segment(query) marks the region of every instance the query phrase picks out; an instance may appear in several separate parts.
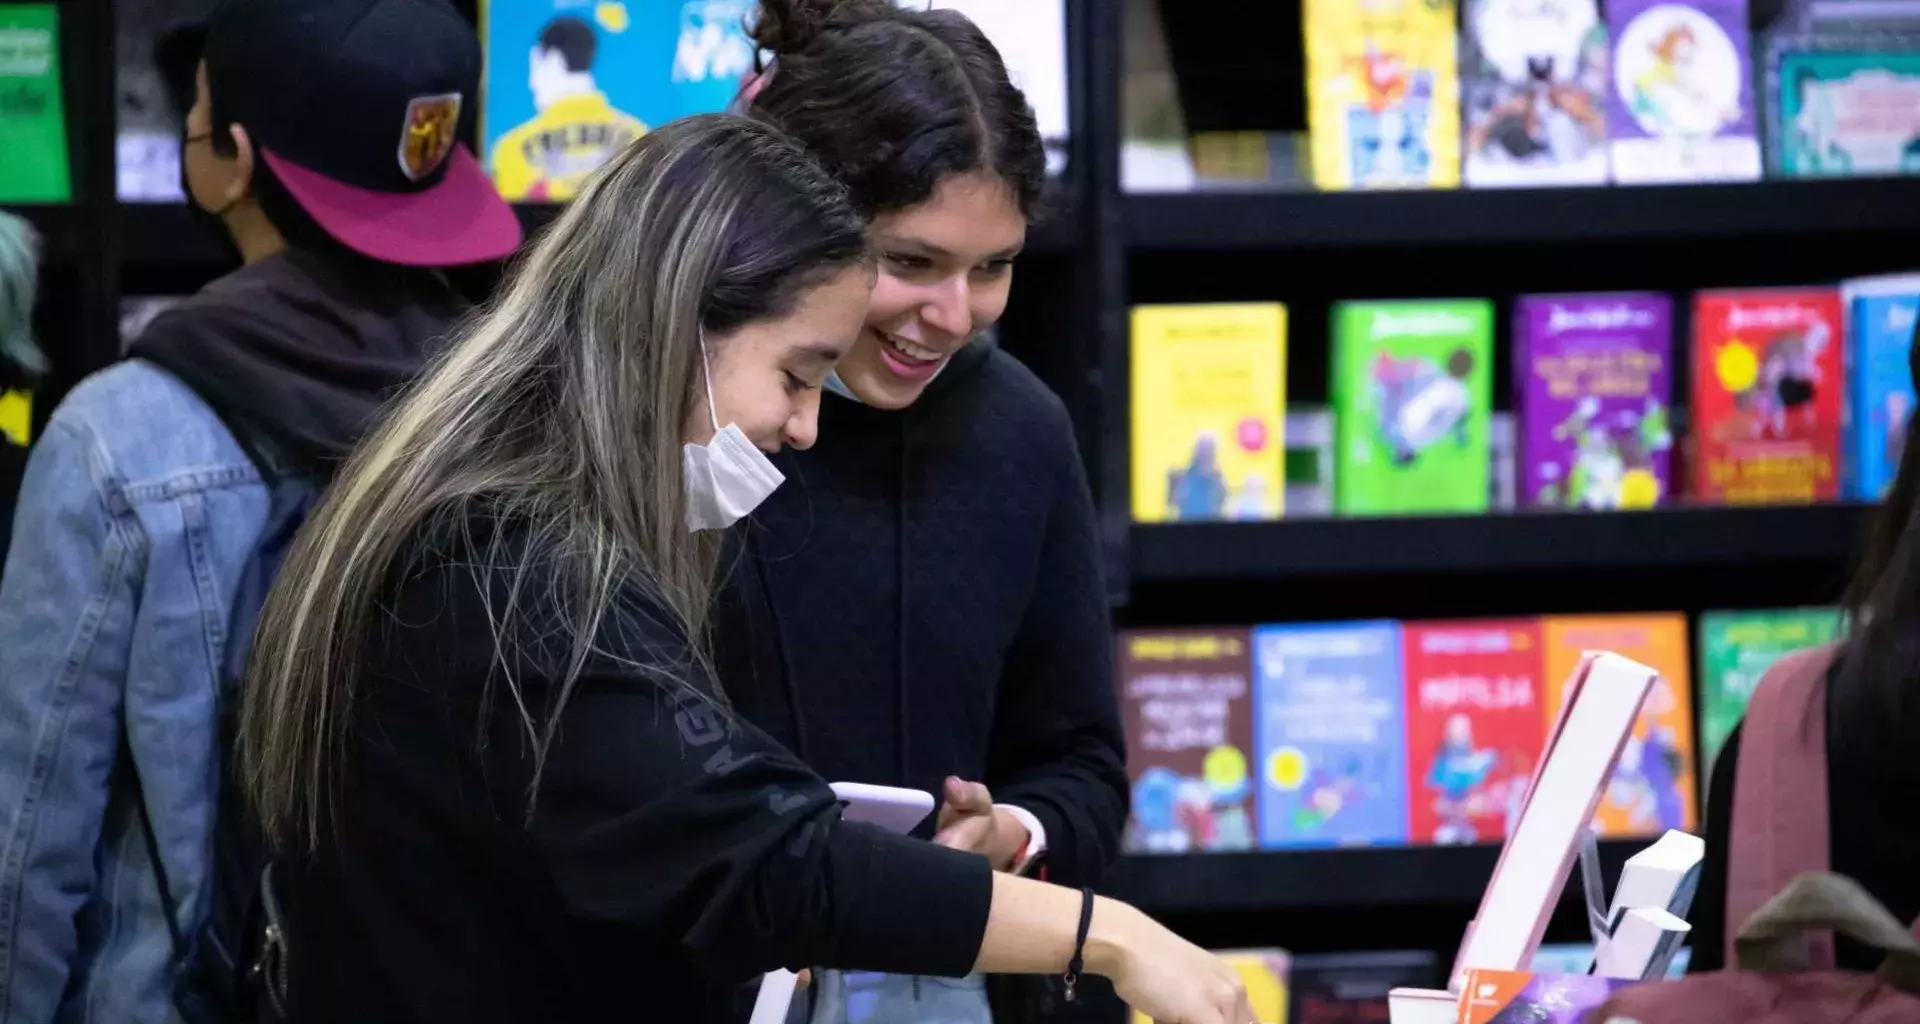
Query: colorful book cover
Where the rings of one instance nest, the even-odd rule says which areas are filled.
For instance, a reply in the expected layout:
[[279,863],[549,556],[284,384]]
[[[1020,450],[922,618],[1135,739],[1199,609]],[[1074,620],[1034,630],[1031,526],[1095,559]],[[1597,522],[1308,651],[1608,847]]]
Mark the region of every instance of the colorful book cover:
[[[1849,497],[1875,502],[1883,498],[1897,471],[1904,448],[1907,425],[1916,397],[1909,357],[1915,337],[1916,314],[1920,314],[1920,276],[1857,283],[1859,291],[1847,299],[1849,395],[1845,407],[1849,448],[1845,475]],[[1842,293],[1851,291],[1857,284],[1849,281]]]
[[1270,304],[1139,306],[1132,311],[1131,369],[1133,518],[1142,523],[1274,519],[1281,515],[1285,482],[1285,307]]
[[1779,658],[1795,651],[1834,642],[1839,633],[1842,617],[1836,608],[1804,608],[1766,611],[1716,611],[1703,614],[1698,625],[1701,654],[1701,739],[1702,763],[1709,771],[1716,755],[1742,717],[1758,681]]
[[1488,502],[1491,457],[1489,431],[1493,350],[1492,305],[1484,300],[1342,303],[1335,307],[1332,393],[1337,414],[1336,501],[1341,514],[1484,512]]
[[1616,183],[1637,183],[1759,179],[1762,169],[1752,92],[1747,0],[1613,0],[1606,11],[1615,49],[1609,102],[1612,174]]
[[1650,508],[1672,496],[1671,431],[1673,335],[1671,301],[1663,294],[1523,295],[1516,303],[1516,396],[1522,421],[1523,500],[1527,506],[1609,510]]
[[745,27],[757,4],[747,0],[492,0],[481,10],[487,74],[483,126],[486,162],[501,193],[510,200],[555,201],[571,198],[588,176],[649,128],[688,114],[725,110],[754,64],[754,47]]
[[[1214,955],[1237,972],[1246,991],[1254,1020],[1267,1024],[1288,1024],[1288,990],[1291,958],[1287,952],[1276,949],[1216,950]],[[1138,1011],[1132,1011],[1131,1024],[1153,1024],[1152,1019]]]
[[1382,621],[1292,626],[1261,626],[1254,630],[1257,711],[1255,740],[1262,787],[1257,801],[1260,843],[1263,848],[1317,847],[1402,844],[1407,837],[1406,751],[1404,703],[1401,681],[1400,626]]
[[1775,172],[1788,177],[1912,174],[1920,171],[1920,52],[1800,52],[1781,55],[1779,71],[1781,138],[1774,151]]
[[60,55],[58,7],[49,3],[0,3],[0,155],[0,202],[59,203],[71,199]]
[[1837,499],[1840,491],[1842,392],[1842,307],[1837,288],[1702,292],[1695,296],[1691,410],[1694,438],[1693,495],[1702,501],[1735,504],[1807,503]]
[[1432,951],[1391,951],[1295,956],[1291,962],[1289,1024],[1384,1024],[1389,1018],[1388,992],[1396,988],[1432,988],[1442,984],[1442,969]]
[[1471,969],[1462,988],[1458,1024],[1582,1024],[1588,1013],[1604,1004],[1616,992],[1628,986],[1643,983],[1637,980],[1612,979],[1586,974],[1561,974]]
[[1691,831],[1697,819],[1692,696],[1686,616],[1678,613],[1628,615],[1547,617],[1543,621],[1548,700],[1544,704],[1543,728],[1551,728],[1566,698],[1566,686],[1584,650],[1612,652],[1657,670],[1661,675],[1647,696],[1632,734],[1627,740],[1596,815],[1595,826],[1607,837],[1653,837],[1672,829]]
[[1119,638],[1119,664],[1130,776],[1133,780],[1132,815],[1124,842],[1128,852],[1172,854],[1252,849],[1255,845],[1253,818],[1254,790],[1248,763],[1253,739],[1254,702],[1249,629],[1128,631]]
[[1608,173],[1607,79],[1608,37],[1595,0],[1467,0],[1462,45],[1462,89],[1465,114],[1464,179],[1469,187],[1604,185]]
[[32,393],[24,390],[0,389],[0,442],[24,450],[30,446],[32,439],[33,408]]
[[1455,31],[1456,13],[1452,0],[1371,0],[1365,4],[1341,0],[1305,0],[1304,9],[1311,160],[1315,185],[1326,190],[1407,187],[1453,187],[1459,183],[1460,161],[1459,94]]
[[1539,625],[1535,620],[1404,623],[1403,661],[1406,691],[1411,840],[1415,843],[1467,844],[1499,841],[1505,836],[1522,802],[1545,740],[1540,684],[1544,666]]

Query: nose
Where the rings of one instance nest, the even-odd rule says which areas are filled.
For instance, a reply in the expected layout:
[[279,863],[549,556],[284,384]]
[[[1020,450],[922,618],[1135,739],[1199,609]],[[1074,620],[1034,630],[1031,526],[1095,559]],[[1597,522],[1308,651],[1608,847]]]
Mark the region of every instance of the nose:
[[786,445],[797,450],[808,450],[816,443],[818,434],[818,415],[819,403],[818,392],[812,392],[801,403],[787,423],[782,436]]
[[972,332],[969,283],[964,273],[947,279],[932,288],[921,310],[922,319],[928,326],[954,337],[964,337]]

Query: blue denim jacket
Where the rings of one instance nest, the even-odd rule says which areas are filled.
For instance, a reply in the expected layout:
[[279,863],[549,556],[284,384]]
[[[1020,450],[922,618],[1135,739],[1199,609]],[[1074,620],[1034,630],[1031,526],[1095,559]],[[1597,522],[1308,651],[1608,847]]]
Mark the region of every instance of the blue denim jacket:
[[270,497],[256,469],[214,413],[178,379],[136,359],[85,380],[57,409],[29,461],[0,592],[0,1024],[160,1022],[172,1019],[173,951],[119,745],[127,743],[173,892],[189,934],[206,912],[218,769],[219,674],[237,579],[264,527]]

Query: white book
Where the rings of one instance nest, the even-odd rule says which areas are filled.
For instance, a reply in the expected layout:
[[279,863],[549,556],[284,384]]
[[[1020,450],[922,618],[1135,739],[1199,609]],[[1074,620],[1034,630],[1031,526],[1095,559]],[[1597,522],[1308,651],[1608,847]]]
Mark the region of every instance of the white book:
[[1565,884],[1582,833],[1588,828],[1619,754],[1632,729],[1643,702],[1659,673],[1614,653],[1584,654],[1569,684],[1569,695],[1555,724],[1518,819],[1505,844],[1455,964],[1450,987],[1457,992],[1468,968],[1521,971],[1530,963]]
[[1704,840],[1683,832],[1670,830],[1659,840],[1629,859],[1623,869],[1608,912],[1609,932],[1616,931],[1627,912],[1642,908],[1660,909],[1684,920],[1695,893],[1704,856]]
[[1691,928],[1687,922],[1664,910],[1652,907],[1641,907],[1626,911],[1608,941],[1598,949],[1593,973],[1601,977],[1630,980],[1649,980],[1665,977],[1672,959],[1687,938]]

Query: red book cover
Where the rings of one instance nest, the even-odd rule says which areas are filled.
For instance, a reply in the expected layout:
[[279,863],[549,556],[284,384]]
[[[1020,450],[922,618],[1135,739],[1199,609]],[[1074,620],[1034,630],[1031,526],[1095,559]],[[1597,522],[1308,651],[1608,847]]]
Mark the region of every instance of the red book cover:
[[1693,493],[1698,500],[1729,504],[1808,503],[1838,499],[1840,490],[1839,463],[1842,442],[1843,338],[1842,304],[1837,288],[1808,288],[1702,292],[1695,297],[1692,381]]
[[1539,623],[1531,620],[1410,623],[1404,626],[1404,669],[1407,690],[1411,840],[1416,843],[1464,844],[1500,841],[1517,815],[1544,742],[1541,706],[1543,653]]

